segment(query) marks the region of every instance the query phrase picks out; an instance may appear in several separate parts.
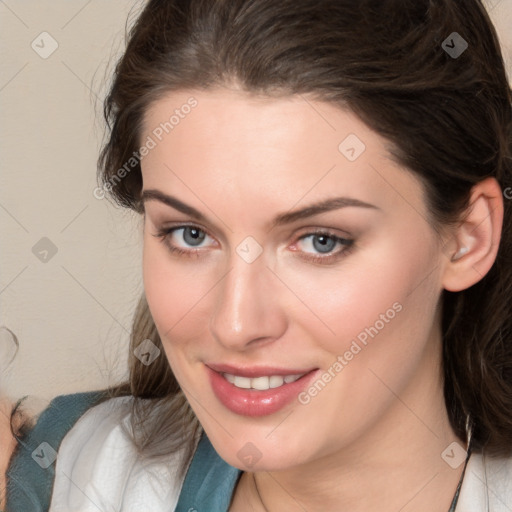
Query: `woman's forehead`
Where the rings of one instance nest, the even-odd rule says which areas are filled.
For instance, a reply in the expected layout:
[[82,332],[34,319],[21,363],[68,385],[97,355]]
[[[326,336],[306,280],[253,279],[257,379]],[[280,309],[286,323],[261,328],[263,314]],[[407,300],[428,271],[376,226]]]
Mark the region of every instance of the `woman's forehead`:
[[223,199],[241,202],[264,199],[270,207],[270,197],[274,197],[281,207],[292,205],[302,198],[317,201],[336,195],[350,196],[379,206],[396,208],[402,194],[414,202],[422,197],[422,189],[417,179],[390,158],[387,141],[368,127],[353,113],[331,104],[298,96],[279,98],[257,98],[234,91],[176,91],[154,103],[146,116],[141,141],[152,141],[152,148],[143,159],[141,165],[145,189],[155,188],[179,191],[191,197],[190,189],[203,197],[222,192]]

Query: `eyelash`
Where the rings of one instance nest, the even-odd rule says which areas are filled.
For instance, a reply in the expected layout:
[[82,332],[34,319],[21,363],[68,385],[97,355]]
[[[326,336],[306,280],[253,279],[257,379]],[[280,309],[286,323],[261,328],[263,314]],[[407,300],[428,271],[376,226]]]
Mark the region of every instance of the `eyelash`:
[[[296,242],[314,236],[324,236],[346,247],[336,252],[330,253],[326,256],[314,256],[309,253],[303,253],[301,257],[306,260],[314,263],[327,264],[333,263],[346,256],[353,250],[354,240],[340,237],[326,230],[318,229],[300,236]],[[154,236],[160,239],[160,242],[164,243],[171,253],[188,257],[199,257],[203,249],[193,250],[186,250],[170,244],[168,239],[173,232],[187,227],[195,229],[210,236],[204,229],[194,225],[181,225],[173,227],[160,229]]]

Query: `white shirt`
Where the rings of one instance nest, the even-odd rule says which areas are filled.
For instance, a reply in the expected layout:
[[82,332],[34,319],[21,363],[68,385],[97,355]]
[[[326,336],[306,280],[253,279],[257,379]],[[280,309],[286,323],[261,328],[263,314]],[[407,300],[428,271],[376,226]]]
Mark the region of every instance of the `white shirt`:
[[[88,410],[62,440],[57,459],[55,480],[50,508],[51,512],[170,512],[176,507],[184,479],[177,477],[177,470],[183,460],[183,452],[179,452],[161,461],[144,464],[138,457],[131,441],[122,428],[123,423],[129,432],[130,407],[131,397],[110,399]],[[512,459],[500,458],[485,459],[481,454],[473,453],[469,459],[455,512],[512,512]]]
[[512,458],[492,458],[485,457],[478,453],[472,453],[469,459],[455,512],[512,512]]
[[62,441],[57,457],[54,484],[49,512],[171,512],[177,504],[183,481],[177,477],[177,470],[182,462],[183,452],[179,452],[158,463],[144,464],[137,455],[135,448],[122,426],[130,432],[130,403],[133,397],[122,397],[109,400],[89,409],[66,435]]

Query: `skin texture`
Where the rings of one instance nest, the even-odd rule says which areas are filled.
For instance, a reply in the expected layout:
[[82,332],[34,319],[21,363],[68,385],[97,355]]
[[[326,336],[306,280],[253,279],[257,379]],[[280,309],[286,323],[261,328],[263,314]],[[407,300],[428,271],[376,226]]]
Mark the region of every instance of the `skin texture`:
[[[141,141],[192,96],[199,102],[142,160],[143,190],[158,189],[199,210],[208,219],[203,222],[155,200],[145,201],[143,270],[146,295],[170,365],[217,452],[230,464],[245,470],[229,510],[264,510],[254,486],[254,477],[267,510],[448,511],[463,466],[453,470],[440,455],[454,440],[464,447],[449,425],[442,390],[439,298],[443,288],[461,290],[479,280],[488,271],[496,255],[503,212],[499,185],[490,178],[474,189],[472,215],[460,226],[439,237],[431,226],[421,184],[413,174],[390,159],[386,141],[361,122],[354,114],[305,96],[276,98],[254,97],[235,89],[172,92],[152,105],[146,115]],[[256,418],[241,417],[228,410],[214,397],[204,363],[228,363],[238,366],[273,365],[288,368],[320,368],[326,372],[364,329],[374,325],[397,302],[402,308],[307,406],[295,401],[273,415]],[[339,195],[373,204],[375,208],[346,207],[270,229],[275,216]],[[336,245],[331,254],[346,250],[340,258],[327,263],[310,262],[308,256],[321,256],[311,237],[298,240],[317,229],[354,241],[351,247]],[[199,247],[188,245],[180,230],[161,238],[155,236],[161,228],[185,225],[194,225],[208,234]],[[337,148],[349,134],[355,134],[367,147],[355,161],[349,161]],[[264,252],[250,264],[236,253],[236,248],[248,235],[256,239]],[[262,455],[255,465],[248,469],[236,453],[250,441]],[[171,253],[169,244],[198,253],[192,255]],[[470,251],[453,262],[451,256],[464,244]]]

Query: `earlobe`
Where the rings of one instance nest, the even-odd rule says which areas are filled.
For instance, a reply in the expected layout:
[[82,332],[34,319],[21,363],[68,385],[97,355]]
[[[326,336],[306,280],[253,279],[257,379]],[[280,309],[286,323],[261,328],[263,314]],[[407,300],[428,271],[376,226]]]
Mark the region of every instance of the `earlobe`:
[[469,206],[454,234],[454,247],[444,270],[442,284],[445,289],[451,291],[460,291],[468,288],[482,279],[488,272],[494,263],[500,243],[504,209],[501,187],[495,178],[486,178],[472,188]]

